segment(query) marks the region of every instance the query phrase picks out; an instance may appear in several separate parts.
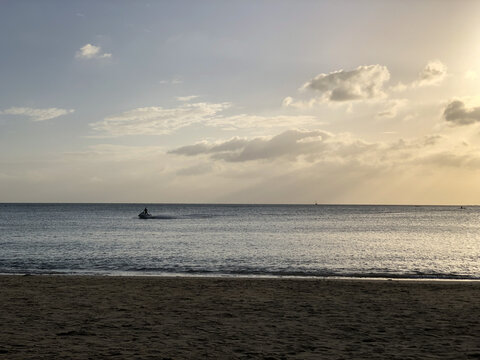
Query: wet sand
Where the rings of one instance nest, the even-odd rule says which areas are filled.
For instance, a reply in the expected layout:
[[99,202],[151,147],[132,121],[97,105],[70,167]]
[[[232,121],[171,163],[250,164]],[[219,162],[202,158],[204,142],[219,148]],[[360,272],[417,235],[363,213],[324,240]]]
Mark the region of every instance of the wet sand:
[[336,359],[480,359],[480,282],[423,282],[340,280],[250,279],[131,277],[22,276],[0,276],[0,359],[47,359],[62,358],[85,359]]

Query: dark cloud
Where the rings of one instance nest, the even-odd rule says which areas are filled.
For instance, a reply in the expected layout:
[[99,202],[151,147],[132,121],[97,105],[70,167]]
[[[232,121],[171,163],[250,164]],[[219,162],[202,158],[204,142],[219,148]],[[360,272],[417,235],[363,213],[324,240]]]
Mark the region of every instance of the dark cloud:
[[199,143],[197,144],[184,146],[177,149],[174,149],[168,153],[175,154],[189,156],[194,156],[199,154],[208,153],[210,149],[210,147],[205,143]]
[[427,146],[433,146],[445,139],[444,136],[436,134],[432,135],[429,135],[424,137],[424,145]]
[[452,100],[445,108],[443,114],[446,120],[454,124],[459,125],[466,125],[474,123],[480,121],[480,107],[467,108],[463,102],[459,100]]
[[348,71],[341,70],[327,74],[320,74],[305,84],[303,88],[315,90],[322,93],[328,100],[341,102],[342,101],[356,100],[377,98],[384,96],[382,89],[384,82],[388,81],[390,77],[390,73],[386,67],[378,65],[360,66],[354,70]]
[[208,154],[235,151],[243,148],[248,142],[247,140],[238,138],[234,138],[225,142],[215,145],[208,144],[204,142],[192,145],[187,145],[171,151],[168,153],[189,156],[193,156],[201,154]]
[[478,169],[480,165],[480,158],[474,154],[458,154],[446,151],[419,158],[416,163],[424,164],[433,165],[437,167],[445,167]]
[[250,140],[235,138],[220,144],[210,145],[203,143],[181,147],[171,151],[168,153],[189,156],[208,154],[213,158],[230,162],[239,162],[264,159],[273,159],[281,157],[286,157],[295,158],[301,155],[308,155],[322,150],[325,146],[324,142],[332,136],[329,133],[321,131],[309,131],[289,130],[269,139],[265,138],[257,138]]
[[235,151],[241,149],[247,145],[248,141],[249,140],[237,138],[234,138],[230,140],[220,144],[211,147],[210,152],[214,152],[212,153],[218,152],[231,151]]

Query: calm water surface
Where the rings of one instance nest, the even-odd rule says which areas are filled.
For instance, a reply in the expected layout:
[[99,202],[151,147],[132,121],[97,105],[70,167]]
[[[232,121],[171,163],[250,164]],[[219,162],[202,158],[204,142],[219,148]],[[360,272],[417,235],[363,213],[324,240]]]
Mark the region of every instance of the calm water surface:
[[266,275],[323,276],[480,279],[480,208],[392,206],[231,205],[148,205],[149,211],[158,218],[146,220],[138,219],[137,214],[144,208],[144,204],[0,204],[0,273],[55,273],[137,275],[193,274],[206,275]]

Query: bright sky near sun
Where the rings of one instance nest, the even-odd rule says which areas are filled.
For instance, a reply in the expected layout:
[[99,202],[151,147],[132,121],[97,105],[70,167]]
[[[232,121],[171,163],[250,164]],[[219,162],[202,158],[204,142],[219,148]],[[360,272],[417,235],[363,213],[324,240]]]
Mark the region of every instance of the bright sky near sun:
[[221,1],[67,1],[3,0],[0,6],[0,202],[146,202],[435,204],[480,204],[480,1],[306,1]]

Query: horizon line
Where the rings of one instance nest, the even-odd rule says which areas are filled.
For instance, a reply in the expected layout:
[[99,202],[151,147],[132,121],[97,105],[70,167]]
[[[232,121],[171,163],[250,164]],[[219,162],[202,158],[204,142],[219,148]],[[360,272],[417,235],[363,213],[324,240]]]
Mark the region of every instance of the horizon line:
[[40,202],[36,201],[32,202],[23,201],[17,202],[14,201],[10,202],[4,202],[0,201],[0,205],[9,204],[36,204],[40,205],[45,204],[45,205],[49,204],[53,205],[57,204],[100,205],[111,205],[115,204],[122,205],[135,205],[139,204],[150,205],[219,205],[242,206],[397,206],[428,207],[438,206],[439,207],[450,207],[454,206],[465,207],[476,207],[480,205],[476,204],[409,204],[405,204],[397,203],[399,204],[379,203],[319,203],[315,202],[309,203],[251,203],[207,202],[203,203],[199,202],[135,202],[62,202]]

